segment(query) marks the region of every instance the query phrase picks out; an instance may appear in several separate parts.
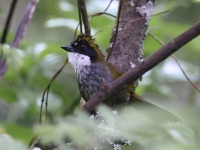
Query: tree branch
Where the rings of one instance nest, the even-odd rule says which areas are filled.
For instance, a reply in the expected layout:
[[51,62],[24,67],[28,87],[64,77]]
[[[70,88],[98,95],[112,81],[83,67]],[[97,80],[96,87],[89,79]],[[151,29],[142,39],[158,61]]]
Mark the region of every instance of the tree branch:
[[12,47],[17,48],[18,48],[20,42],[23,37],[27,26],[30,19],[31,19],[36,7],[38,2],[40,1],[38,0],[30,0],[30,1],[27,7],[21,22],[20,23],[19,27],[18,28],[13,41],[11,45]]
[[85,2],[84,0],[79,0],[80,6],[80,8],[79,8],[81,12],[84,26],[85,32],[86,34],[91,35],[91,30],[88,17],[87,11],[86,7]]
[[0,43],[2,44],[6,43],[7,34],[8,34],[10,28],[11,20],[12,22],[13,13],[15,9],[16,5],[18,1],[19,0],[13,0],[11,3],[9,11],[8,16],[5,23],[3,33],[2,34]]
[[[17,1],[19,0],[12,0],[9,10],[8,14],[4,27],[3,32],[1,36],[1,40],[0,43],[2,44],[6,43],[6,39],[10,28],[10,26],[12,19],[15,8],[17,4]],[[0,52],[0,82],[7,69],[7,64],[6,59],[3,54],[3,47],[0,48],[1,49]]]
[[130,84],[132,82],[137,79],[145,73],[150,70],[161,62],[168,57],[173,53],[180,49],[183,46],[199,35],[200,35],[200,22],[199,22],[183,33],[172,40],[164,46],[154,53],[148,57],[142,62],[135,67],[136,68],[131,69],[125,73],[111,84],[103,87],[101,87],[100,91],[96,94],[83,106],[84,110],[85,110],[90,113],[94,112],[96,106],[103,101],[104,101],[122,89],[124,85]]
[[[143,45],[146,32],[147,32],[148,22],[150,18],[154,5],[154,1],[152,0],[123,0],[123,3],[119,3],[123,6],[120,6],[118,11],[120,12],[118,15],[119,19],[119,23],[113,30],[113,32],[110,41],[110,46],[108,50],[109,54],[107,59],[109,63],[110,63],[115,66],[116,69],[122,72],[124,72],[128,71],[131,67],[130,68],[130,63],[136,65],[140,63],[143,52]],[[137,20],[138,21],[133,21],[133,20]],[[117,33],[115,32],[118,31]]]

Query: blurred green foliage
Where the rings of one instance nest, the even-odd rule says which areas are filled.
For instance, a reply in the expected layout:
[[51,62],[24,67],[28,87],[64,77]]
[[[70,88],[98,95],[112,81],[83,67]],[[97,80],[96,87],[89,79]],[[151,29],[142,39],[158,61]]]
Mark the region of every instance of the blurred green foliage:
[[[0,83],[0,138],[4,141],[9,143],[4,135],[8,136],[20,147],[22,146],[21,142],[26,146],[34,135],[33,127],[38,124],[40,106],[42,94],[45,88],[53,76],[63,64],[68,54],[59,47],[71,42],[74,37],[74,32],[78,22],[77,7],[76,1],[72,0],[62,0],[54,1],[44,0],[40,1],[33,17],[29,24],[24,38],[20,45],[19,49],[13,49],[9,47],[26,7],[27,1],[23,0],[18,2],[7,44],[1,45],[0,49],[7,61],[8,68]],[[200,129],[198,125],[200,121],[198,118],[199,110],[192,108],[200,105],[199,101],[200,97],[198,92],[192,88],[172,58],[168,59],[144,75],[142,81],[136,91],[149,101],[170,111],[175,111],[171,108],[179,108],[181,119],[177,122],[173,121],[162,124],[154,122],[152,127],[151,117],[147,122],[136,113],[129,109],[124,115],[129,118],[126,130],[130,130],[129,136],[133,142],[133,145],[124,147],[124,149],[178,149],[194,149],[199,140]],[[37,133],[41,134],[45,137],[49,135],[49,141],[59,138],[65,133],[73,135],[72,139],[81,139],[86,135],[85,131],[92,130],[93,126],[86,115],[80,117],[81,113],[76,117],[72,119],[62,117],[71,114],[79,103],[80,97],[74,72],[71,66],[67,65],[53,84],[50,91],[48,109],[51,123],[56,123],[56,125],[46,125],[49,127],[37,127]],[[149,26],[149,32],[156,36],[165,43],[166,43],[190,27],[200,19],[199,8],[200,10],[200,3],[196,0],[176,0],[172,1],[164,0],[157,0],[155,7],[154,14],[169,10],[169,12],[163,14],[152,16]],[[196,85],[200,87],[200,75],[199,42],[200,38],[198,37],[188,44],[175,54],[187,74]],[[92,19],[91,24],[93,34],[104,28],[115,25],[115,20],[111,17],[103,15]],[[87,3],[88,12],[90,15],[96,12],[103,11],[107,6],[110,0],[88,0]],[[161,46],[156,40],[147,35],[144,46],[144,58],[156,51]],[[109,40],[112,27],[101,32],[95,36],[97,42],[104,52],[109,45]],[[0,0],[0,32],[2,32],[9,5],[12,0]],[[116,15],[118,1],[114,1],[108,12]],[[2,147],[3,141],[0,145],[0,149],[6,149]],[[148,114],[155,115],[150,110]],[[112,115],[108,119],[113,120]],[[187,109],[186,113],[181,111]],[[123,133],[121,136],[126,137]],[[90,135],[86,136],[90,139]],[[96,134],[103,132],[99,131]],[[75,123],[73,119],[76,119]]]
[[[73,145],[80,148],[78,149],[83,149],[83,147],[95,147],[98,149],[107,149],[105,150],[113,149],[112,143],[121,140],[126,144],[121,147],[124,150],[158,150],[162,149],[167,150],[173,149],[174,150],[197,150],[200,146],[198,141],[200,140],[199,127],[196,123],[200,121],[198,114],[200,113],[198,108],[188,108],[188,111],[186,112],[180,109],[174,110],[176,118],[172,115],[167,117],[167,114],[160,110],[155,110],[150,107],[146,107],[138,105],[134,105],[134,107],[127,107],[119,117],[116,113],[110,110],[104,106],[99,107],[98,112],[103,116],[103,120],[100,119],[95,121],[89,118],[84,112],[78,111],[75,116],[71,116],[66,118],[60,118],[56,125],[48,124],[40,126],[36,126],[35,130],[40,133],[38,134],[42,139],[42,143],[45,144],[52,142],[55,144],[59,145],[59,148],[68,149]],[[74,143],[68,142],[70,143],[66,144],[63,139],[66,138],[66,134],[69,142],[71,139]],[[196,122],[193,122],[195,118]]]

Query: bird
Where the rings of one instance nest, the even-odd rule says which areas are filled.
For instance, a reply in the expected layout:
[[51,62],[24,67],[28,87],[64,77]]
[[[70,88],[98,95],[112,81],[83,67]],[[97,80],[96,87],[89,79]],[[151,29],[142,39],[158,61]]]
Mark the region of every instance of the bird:
[[[91,35],[83,34],[79,34],[72,43],[64,46],[60,47],[68,52],[68,60],[72,65],[76,73],[79,90],[81,95],[86,102],[95,94],[99,91],[102,86],[110,84],[115,80],[120,77],[123,73],[123,72],[118,71],[112,64],[107,62],[104,56],[99,47],[95,42],[95,40]],[[131,85],[124,86],[122,90],[121,91],[105,101],[103,103],[111,107],[127,104],[131,98],[132,99],[143,100],[143,98],[135,93],[135,88],[132,83]]]

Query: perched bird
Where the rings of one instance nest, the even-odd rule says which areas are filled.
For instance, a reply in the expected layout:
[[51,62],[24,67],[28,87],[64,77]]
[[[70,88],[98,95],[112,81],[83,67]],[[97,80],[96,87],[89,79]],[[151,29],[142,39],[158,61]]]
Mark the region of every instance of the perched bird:
[[[85,101],[88,101],[91,97],[94,94],[99,91],[99,90],[103,84],[109,84],[111,83],[122,75],[122,73],[118,72],[114,66],[106,61],[105,57],[101,51],[93,38],[89,35],[83,34],[81,34],[77,36],[77,37],[71,44],[64,46],[60,47],[62,48],[67,51],[68,51],[68,59],[74,68],[76,73],[79,88],[81,95]],[[121,91],[104,102],[106,104],[112,107],[121,104],[126,104],[131,98],[142,99],[134,93],[134,88],[132,83],[131,85],[125,86]]]

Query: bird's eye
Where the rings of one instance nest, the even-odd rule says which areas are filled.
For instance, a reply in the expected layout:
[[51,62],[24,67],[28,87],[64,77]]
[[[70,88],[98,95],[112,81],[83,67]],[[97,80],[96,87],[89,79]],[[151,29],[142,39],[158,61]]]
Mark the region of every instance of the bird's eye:
[[81,48],[84,49],[85,47],[85,45],[81,45]]

